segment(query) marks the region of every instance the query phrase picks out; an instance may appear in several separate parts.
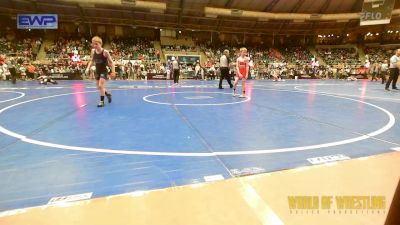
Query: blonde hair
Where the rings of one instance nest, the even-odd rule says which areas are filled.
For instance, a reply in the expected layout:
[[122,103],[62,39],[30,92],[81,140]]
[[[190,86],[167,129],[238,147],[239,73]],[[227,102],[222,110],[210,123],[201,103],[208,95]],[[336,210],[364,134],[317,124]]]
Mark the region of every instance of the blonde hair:
[[102,39],[98,36],[94,36],[92,39],[92,43],[99,43],[101,46],[103,44]]
[[241,49],[240,47],[240,52],[247,52],[247,49],[243,47]]

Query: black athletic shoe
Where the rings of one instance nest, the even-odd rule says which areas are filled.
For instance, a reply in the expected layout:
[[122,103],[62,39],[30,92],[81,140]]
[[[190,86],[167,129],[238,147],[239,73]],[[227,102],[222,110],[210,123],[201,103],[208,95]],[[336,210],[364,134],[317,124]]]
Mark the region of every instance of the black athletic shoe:
[[107,92],[106,96],[108,100],[108,103],[111,103],[112,101],[112,95],[108,93]]
[[396,86],[395,88],[391,88],[394,90],[399,90]]
[[99,107],[104,107],[105,106],[104,101],[100,101],[98,105],[96,106]]
[[223,87],[219,87],[218,89],[225,89]]

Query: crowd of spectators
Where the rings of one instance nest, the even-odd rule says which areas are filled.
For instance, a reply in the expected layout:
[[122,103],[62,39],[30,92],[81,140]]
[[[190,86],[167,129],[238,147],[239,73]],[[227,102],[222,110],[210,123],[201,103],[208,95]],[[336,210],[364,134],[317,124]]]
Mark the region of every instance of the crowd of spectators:
[[163,51],[173,51],[190,52],[196,52],[197,50],[197,48],[193,46],[176,45],[163,45],[162,48]]
[[21,58],[26,61],[33,61],[36,59],[37,55],[42,43],[42,38],[38,37],[34,37],[26,38],[22,39],[8,40],[4,37],[0,37],[0,55],[18,58]]
[[317,51],[328,65],[351,64],[350,65],[360,64],[358,53],[355,48],[318,48]]
[[84,37],[58,37],[51,46],[46,46],[44,50],[46,53],[46,58],[52,63],[60,63],[64,64],[67,62],[71,62],[72,55],[78,55],[80,60],[86,61],[89,59],[90,55],[91,43],[89,39]]
[[368,47],[364,49],[364,51],[366,58],[369,62],[381,62],[384,60],[389,60],[390,58],[393,54],[394,49],[387,49],[379,47]]
[[299,46],[300,47],[295,47],[280,49],[280,51],[282,54],[284,58],[284,61],[289,64],[301,64],[306,65],[304,64],[309,64],[314,57],[309,50],[303,47]]
[[[44,39],[38,37],[28,37],[15,40],[9,40],[4,37],[0,37],[0,79],[6,78],[9,73],[7,68],[11,61],[17,72],[22,79],[33,79],[38,76],[51,73],[83,73],[90,56],[91,43],[88,37],[58,37],[53,44],[44,48],[47,60],[44,64],[36,59]],[[283,77],[302,77],[323,78],[340,77],[344,74],[353,74],[361,65],[356,48],[320,48],[316,50],[328,65],[315,65],[310,61],[317,58],[305,47],[285,47],[278,49],[269,47],[251,46],[247,50],[251,65],[251,72],[254,77],[269,78],[278,72]],[[116,65],[117,78],[122,79],[145,79],[147,73],[167,73],[170,69],[167,62],[165,64],[161,63],[161,52],[155,49],[153,42],[140,38],[133,38],[127,39],[115,38],[108,41],[108,46]],[[235,62],[241,46],[231,46],[227,45],[213,46],[209,44],[200,44],[195,47],[172,45],[161,46],[163,51],[175,51],[179,53],[197,51],[203,51],[206,56],[205,65],[198,65],[207,72],[218,74],[219,60],[224,50],[229,50],[231,62]],[[392,49],[386,49],[379,47],[369,47],[364,49],[367,62],[374,63],[388,60],[392,54]],[[200,61],[184,66],[183,70],[192,71]],[[76,54],[80,60],[73,60]],[[235,66],[231,66],[233,71]]]
[[155,50],[153,43],[147,40],[138,38],[134,39],[126,39],[116,38],[111,41],[111,48],[113,57],[117,60],[121,59],[128,60],[149,60],[160,59],[160,52]]

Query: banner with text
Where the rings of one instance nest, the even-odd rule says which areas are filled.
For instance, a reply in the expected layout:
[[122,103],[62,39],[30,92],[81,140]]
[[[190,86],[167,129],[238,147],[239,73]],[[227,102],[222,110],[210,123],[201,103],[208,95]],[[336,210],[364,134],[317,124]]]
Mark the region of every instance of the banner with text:
[[17,28],[20,29],[58,29],[58,15],[56,14],[18,14],[17,19]]

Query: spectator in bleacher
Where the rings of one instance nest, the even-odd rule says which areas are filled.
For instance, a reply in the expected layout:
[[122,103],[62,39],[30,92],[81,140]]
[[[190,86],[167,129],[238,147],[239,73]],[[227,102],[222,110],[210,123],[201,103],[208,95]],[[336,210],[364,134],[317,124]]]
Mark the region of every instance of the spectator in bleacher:
[[376,62],[375,61],[371,67],[372,75],[371,81],[378,81],[378,77],[380,77],[380,65]]
[[200,71],[201,69],[199,61],[197,61],[195,67],[195,74],[194,76],[196,80],[198,79],[202,79],[201,75],[201,71]]
[[118,73],[119,79],[124,80],[122,79],[126,79],[124,77],[125,73],[125,69],[123,65],[122,66],[122,61],[120,65],[118,65],[119,69]]
[[38,52],[39,49],[36,47],[32,49],[32,56],[33,60],[37,60],[36,59]]
[[166,77],[167,75],[166,79],[169,80],[171,79],[171,71],[170,67],[167,67],[166,70]]
[[216,76],[216,69],[214,64],[212,64],[208,71],[207,76],[209,78],[212,80],[215,80]]
[[16,61],[13,59],[9,59],[8,61],[7,59],[7,64],[9,69],[10,75],[11,80],[14,85],[16,82],[16,75],[17,77],[16,70]]
[[165,69],[165,68],[164,64],[160,64],[159,69],[160,71],[159,72],[163,74],[166,72]]
[[381,65],[381,82],[383,85],[386,81],[386,76],[388,73],[388,66],[389,68],[388,62],[389,61],[385,60],[384,61]]
[[29,63],[26,69],[27,73],[27,77],[30,79],[34,79],[34,74],[36,69],[29,61]]
[[6,80],[6,75],[4,71],[3,66],[5,64],[1,65],[0,66],[0,80]]
[[26,67],[20,64],[17,65],[19,65],[19,69],[18,67],[21,77],[21,79],[24,80],[26,79]]
[[155,53],[158,60],[160,60],[160,51],[157,49]]
[[249,59],[249,69],[247,77],[247,79],[250,79],[251,80],[254,74],[254,70],[255,66],[252,56],[250,56]]

